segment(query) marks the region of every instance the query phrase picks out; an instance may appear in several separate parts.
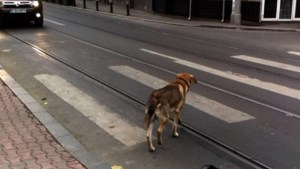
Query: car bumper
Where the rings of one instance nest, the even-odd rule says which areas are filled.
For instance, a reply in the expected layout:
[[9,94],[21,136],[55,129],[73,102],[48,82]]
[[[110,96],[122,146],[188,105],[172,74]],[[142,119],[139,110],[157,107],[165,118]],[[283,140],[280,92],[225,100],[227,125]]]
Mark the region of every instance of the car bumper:
[[[21,9],[27,11],[24,13],[12,13],[12,10],[17,8],[0,8],[0,20],[5,21],[17,21],[32,20],[40,18],[44,17],[43,16],[43,11],[38,8],[23,8]],[[41,14],[40,15],[38,18],[37,14]],[[20,9],[22,8],[18,8],[16,9]]]

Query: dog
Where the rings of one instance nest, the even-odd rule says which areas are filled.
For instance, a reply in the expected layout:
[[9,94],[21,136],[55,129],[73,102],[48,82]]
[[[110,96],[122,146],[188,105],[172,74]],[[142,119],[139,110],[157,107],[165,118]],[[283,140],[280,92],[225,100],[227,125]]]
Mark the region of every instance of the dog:
[[197,82],[196,78],[192,75],[188,73],[181,73],[177,74],[175,80],[164,87],[153,91],[150,95],[148,100],[146,104],[144,122],[147,129],[147,138],[148,148],[150,152],[154,152],[155,148],[152,143],[152,137],[153,123],[157,118],[159,121],[159,126],[157,132],[158,144],[161,145],[162,143],[162,132],[168,121],[171,114],[174,113],[174,121],[172,129],[172,135],[177,138],[179,135],[177,131],[178,124],[181,123],[181,119],[180,114],[182,108],[185,102],[186,96],[192,84],[196,84]]

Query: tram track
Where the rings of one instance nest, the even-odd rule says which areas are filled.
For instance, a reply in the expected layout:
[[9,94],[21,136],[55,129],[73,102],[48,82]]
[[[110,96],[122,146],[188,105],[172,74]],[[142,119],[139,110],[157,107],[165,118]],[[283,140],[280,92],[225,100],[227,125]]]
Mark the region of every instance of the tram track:
[[[198,84],[200,84],[211,89],[218,91],[245,101],[264,107],[283,114],[288,117],[292,117],[295,118],[300,119],[300,115],[297,114],[287,110],[283,109],[271,104],[260,101],[254,98],[249,97],[221,87],[210,83],[206,81],[202,80],[198,80]],[[135,62],[144,65],[148,66],[173,75],[175,75],[179,72],[174,72],[164,68],[158,66],[151,63],[146,62],[143,60],[136,58],[132,56],[129,56],[105,47],[102,47],[96,44],[79,39],[78,38],[60,31],[56,30],[53,31],[61,34],[61,35],[79,42],[98,49],[109,53]],[[44,52],[46,53],[48,52],[42,49],[41,49],[33,44],[30,43],[21,39],[19,39],[16,36],[14,37],[23,42],[31,46],[34,46]],[[133,98],[136,102],[140,102],[137,99]],[[47,54],[55,56],[50,53]],[[59,59],[59,57],[56,58]],[[76,67],[73,68],[76,69]]]
[[[294,62],[299,64],[300,60],[289,57],[284,57],[271,53],[254,49],[248,49],[239,47],[231,46],[220,43],[207,41],[208,40],[201,40],[194,38],[177,35],[170,33],[159,32],[159,31],[148,29],[143,27],[139,27],[135,26],[133,28],[147,32],[158,34],[162,36],[173,38],[181,40],[185,40],[206,45],[208,45],[234,50],[245,52],[250,52],[255,54],[267,56],[272,58],[276,58]],[[247,70],[255,71],[276,77],[300,83],[300,78],[295,76],[290,76],[280,72],[274,72],[270,70],[265,69],[248,65],[218,57],[208,56],[203,54],[199,54],[192,51],[186,50],[183,48],[180,52],[186,53],[192,56],[196,56],[199,58],[208,60],[220,63],[241,68]],[[144,40],[137,37],[131,36],[130,35],[126,36],[119,32],[111,31],[111,30],[100,27],[85,24],[52,15],[47,14],[46,16],[48,16],[78,25],[86,27],[95,30],[102,31],[109,34],[115,35],[140,42],[149,44],[157,46],[157,44],[153,42]],[[178,51],[178,48],[176,48],[162,44],[159,44],[164,48],[175,51]],[[115,23],[121,26],[123,27],[127,26],[121,23]],[[63,33],[57,30],[56,31]]]
[[[191,134],[203,140],[221,150],[224,151],[254,168],[260,168],[267,169],[272,168],[259,161],[255,160],[255,158],[249,156],[232,147],[227,145],[221,141],[209,135],[202,131],[200,131],[190,126],[189,124],[183,123],[182,125],[182,129]],[[57,56],[21,38],[8,32],[5,32],[9,35],[21,42],[35,49],[61,63],[86,76],[98,83],[105,86],[114,91],[137,103],[138,105],[145,106],[145,103],[141,100],[126,92],[117,87],[110,84],[97,77],[93,74],[88,72]],[[201,84],[211,88],[225,93],[239,98],[265,107],[270,109],[284,113],[290,116],[296,116],[296,114],[289,112],[255,100],[240,95],[220,88],[215,86],[210,85],[205,82],[197,81]],[[129,56],[95,45],[97,44],[92,44],[88,42],[85,42],[75,37],[71,37],[71,38],[79,40],[85,43],[101,49],[111,53],[113,53],[119,56],[124,57],[138,63],[153,67],[154,68],[168,73],[175,74],[177,73],[169,70],[164,69]],[[71,35],[66,35],[69,36]]]
[[[192,127],[188,124],[184,123],[182,126],[183,130],[192,135],[197,139],[202,140],[227,153],[249,165],[255,168],[271,168],[262,162],[255,160],[255,157],[251,157],[235,148],[227,145],[223,142],[211,136],[204,132]],[[106,87],[124,96],[141,106],[144,106],[144,102],[131,94],[122,90],[116,86],[114,86],[99,78],[94,74],[87,71],[83,68],[80,68],[68,61],[60,58],[60,57],[25,40],[17,36],[6,32],[21,42],[39,51],[65,65],[91,79],[97,83]],[[205,59],[228,65],[262,73],[268,75],[277,77],[293,81],[299,83],[300,79],[297,77],[293,77],[280,72],[273,72],[266,69],[262,69],[248,65],[242,64],[221,58],[202,55],[198,56],[197,52],[189,51],[180,51],[198,57],[201,59]],[[237,93],[209,83],[204,81],[198,81],[199,84],[220,92],[257,105],[273,110],[273,111],[282,113],[286,116],[293,117],[300,119],[300,116],[292,112],[290,112],[270,104],[259,101],[257,99]],[[270,56],[283,59],[282,57],[274,54],[261,51],[253,51],[248,49],[238,48],[229,45],[202,40],[195,38],[184,37],[173,34],[167,34],[146,28],[133,26],[133,28],[163,35],[172,38],[190,41],[201,44],[208,45],[241,51],[250,52],[263,55]],[[54,28],[53,31],[88,45],[110,53],[135,62],[146,65],[159,70],[173,75],[177,73],[157,66],[140,59],[133,56],[129,56],[113,49],[102,47],[94,43],[82,40],[64,32]],[[51,16],[59,19],[93,29],[125,38],[145,43],[148,43],[157,46],[156,42],[140,39],[137,37],[132,38],[132,36],[118,33],[112,31],[101,27],[100,28],[93,25],[88,25],[67,19],[63,19],[59,17]],[[166,45],[161,46],[169,50],[179,51],[178,48]],[[291,61],[298,62],[295,59],[284,58]]]

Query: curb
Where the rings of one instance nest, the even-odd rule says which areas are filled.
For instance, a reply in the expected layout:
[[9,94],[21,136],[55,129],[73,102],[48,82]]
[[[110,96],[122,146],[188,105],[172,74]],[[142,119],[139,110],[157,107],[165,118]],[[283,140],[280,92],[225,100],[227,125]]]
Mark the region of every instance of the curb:
[[281,28],[271,28],[257,27],[241,26],[229,26],[217,25],[205,24],[201,24],[194,27],[214,28],[225,29],[241,30],[256,31],[262,31],[279,32],[300,32],[300,29]]
[[0,63],[0,77],[3,81],[21,101],[32,113],[47,129],[51,134],[62,146],[64,148],[73,156],[85,166],[89,169],[110,169],[110,166],[104,162],[100,162],[79,143],[74,136],[70,133],[59,123],[55,120],[53,116],[46,111],[32,96],[5,71]]

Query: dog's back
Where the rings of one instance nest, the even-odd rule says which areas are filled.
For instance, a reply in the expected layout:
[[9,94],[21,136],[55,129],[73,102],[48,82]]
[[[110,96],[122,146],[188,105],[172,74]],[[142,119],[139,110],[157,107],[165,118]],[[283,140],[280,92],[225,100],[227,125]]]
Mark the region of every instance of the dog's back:
[[181,101],[183,96],[181,92],[179,91],[178,86],[179,85],[174,84],[170,84],[160,89],[158,89],[152,92],[146,104],[146,115],[144,120],[145,122],[146,127],[148,128],[151,121],[155,119],[155,112],[158,107],[158,105],[166,107],[170,109],[173,107],[175,107]]

